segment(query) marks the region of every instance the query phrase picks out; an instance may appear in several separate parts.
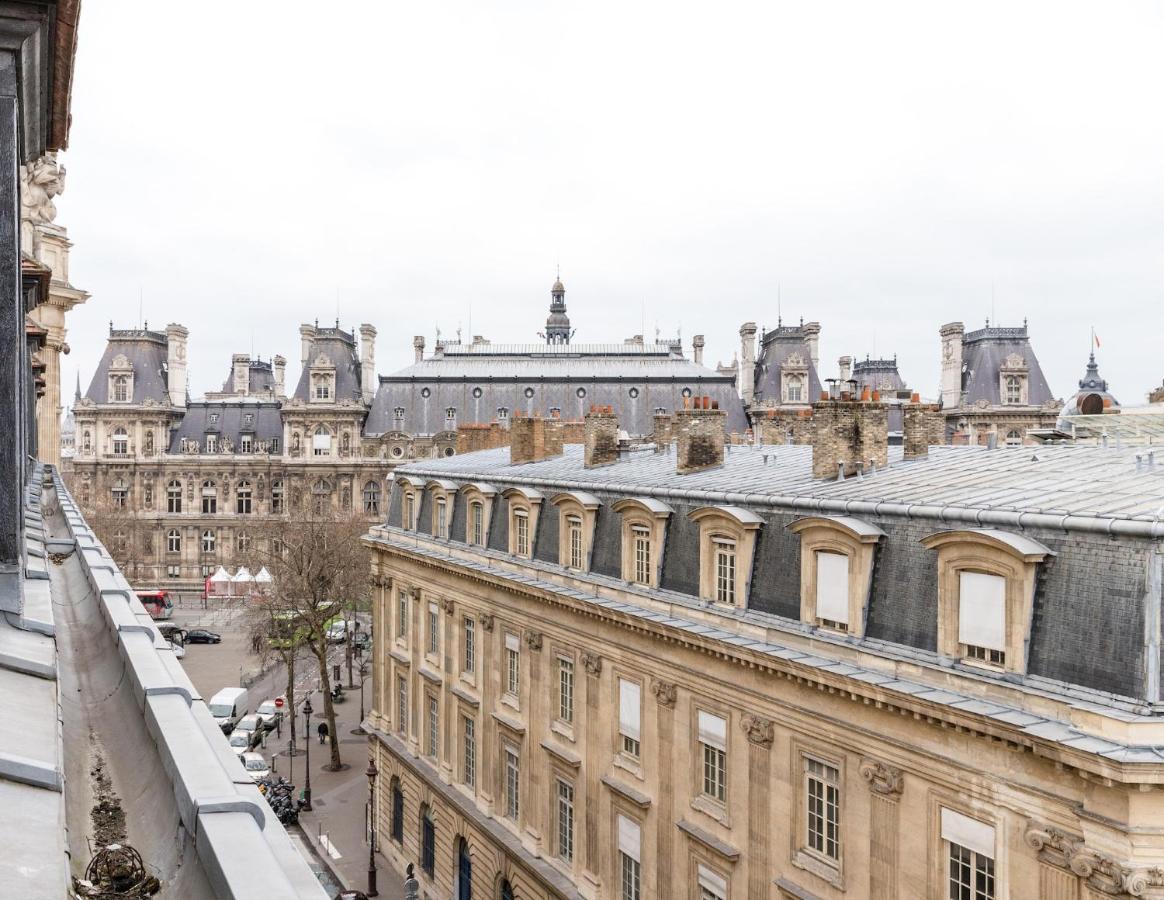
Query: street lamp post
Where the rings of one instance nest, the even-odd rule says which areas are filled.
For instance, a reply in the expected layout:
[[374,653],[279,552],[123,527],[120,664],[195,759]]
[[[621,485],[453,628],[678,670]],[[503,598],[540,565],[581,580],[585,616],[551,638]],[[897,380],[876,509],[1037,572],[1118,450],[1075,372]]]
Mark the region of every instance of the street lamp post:
[[351,730],[351,734],[356,735],[364,735],[368,733],[364,728],[363,724],[365,717],[365,708],[364,685],[366,681],[371,675],[367,670],[366,662],[361,661],[360,670],[361,679],[360,684],[360,716],[357,726]]
[[303,707],[303,712],[305,720],[305,738],[304,743],[306,747],[306,753],[304,799],[303,809],[310,812],[313,808],[311,802],[310,755],[310,748],[311,744],[310,735],[310,717],[313,711],[309,696],[305,701]]
[[378,772],[373,759],[369,759],[368,767],[365,773],[369,782],[369,814],[370,830],[367,897],[371,898],[378,896],[377,885],[377,871],[375,859],[376,832],[375,809],[375,783]]

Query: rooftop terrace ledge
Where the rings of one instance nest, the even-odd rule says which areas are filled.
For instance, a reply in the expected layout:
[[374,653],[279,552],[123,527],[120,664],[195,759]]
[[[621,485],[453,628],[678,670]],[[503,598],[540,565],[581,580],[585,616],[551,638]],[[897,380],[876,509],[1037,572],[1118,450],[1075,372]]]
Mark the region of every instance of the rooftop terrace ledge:
[[[325,900],[328,896],[216,729],[203,700],[199,697],[110,555],[95,537],[57,473],[52,474],[59,507],[77,547],[76,556],[90,588],[98,598],[98,608],[125,668],[125,675],[154,747],[142,747],[142,753],[154,752],[168,781],[183,827],[194,840],[197,856],[216,897],[243,900],[259,896],[281,900]],[[54,598],[57,603],[80,602],[78,597]]]
[[[375,526],[365,537],[367,543],[466,566],[469,571],[514,581],[524,589],[558,590],[574,601],[600,604],[610,615],[629,614],[646,619],[651,627],[696,626],[702,631],[685,634],[684,640],[729,642],[742,657],[757,653],[798,672],[796,676],[829,683],[828,691],[901,706],[904,710],[1009,740],[1024,736],[1036,752],[1116,780],[1164,783],[1164,716],[1136,712],[1135,702],[1043,679],[1020,682],[963,666],[942,665],[935,654],[873,640],[860,642],[820,632],[761,612],[720,610],[692,597],[658,589],[642,592],[622,580],[591,574],[583,576],[537,560],[518,560],[501,552],[464,545],[391,526]],[[1128,761],[1138,764],[1134,773],[1123,768]],[[530,583],[531,569],[543,583]],[[720,629],[719,633],[706,633],[707,626]],[[1077,752],[1080,745],[1089,748],[1082,756]]]

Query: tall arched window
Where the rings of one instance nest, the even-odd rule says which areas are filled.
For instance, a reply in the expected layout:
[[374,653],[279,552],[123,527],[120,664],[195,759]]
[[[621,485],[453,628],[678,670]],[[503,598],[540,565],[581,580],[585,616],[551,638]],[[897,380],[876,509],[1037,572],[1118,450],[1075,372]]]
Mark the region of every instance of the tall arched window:
[[181,553],[181,535],[179,529],[170,529],[167,533],[167,552],[172,553]]
[[457,875],[456,894],[457,900],[472,900],[472,866],[468,844],[464,837],[457,837]]
[[796,403],[803,402],[803,376],[793,375],[788,377],[787,386],[787,402],[792,403]]
[[252,540],[248,532],[241,530],[236,533],[236,552],[241,553],[247,553],[251,550],[252,544]]
[[167,511],[170,513],[181,513],[182,509],[182,496],[183,492],[181,482],[175,479],[170,481],[167,486]]
[[112,504],[114,508],[121,509],[125,508],[127,504],[128,492],[128,488],[124,481],[119,479],[113,486],[111,490],[111,494]]
[[425,804],[421,809],[420,825],[421,829],[421,869],[432,879],[435,869],[435,824],[430,808]]
[[1022,384],[1021,379],[1017,376],[1012,375],[1006,377],[1005,382],[1006,391],[1005,402],[1008,404],[1020,404],[1022,401]]
[[250,482],[245,480],[239,482],[236,489],[236,512],[240,514],[250,514],[252,511],[252,487]]
[[128,376],[120,375],[122,376],[115,376],[113,380],[114,388],[114,402],[128,402],[129,398],[128,389],[129,381]]
[[112,444],[114,455],[127,455],[128,451],[128,433],[124,427],[119,427],[114,431]]
[[203,514],[213,514],[217,512],[217,492],[216,483],[212,480],[207,480],[202,483],[201,496],[202,501],[201,505]]
[[394,776],[391,781],[391,811],[390,832],[392,839],[399,843],[403,843],[404,797],[399,778]]
[[214,529],[207,529],[203,531],[201,545],[203,554],[211,554],[215,552],[216,544],[216,533]]
[[380,506],[380,487],[377,481],[368,481],[363,488],[363,505],[365,513],[371,515],[379,514]]

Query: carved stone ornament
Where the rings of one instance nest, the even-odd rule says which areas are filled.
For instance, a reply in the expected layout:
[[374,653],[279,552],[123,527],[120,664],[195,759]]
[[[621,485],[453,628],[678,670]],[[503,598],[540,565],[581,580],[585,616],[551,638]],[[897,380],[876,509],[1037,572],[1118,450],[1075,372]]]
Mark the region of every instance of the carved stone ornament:
[[65,185],[65,168],[58,164],[55,153],[50,152],[23,167],[21,174],[21,194],[22,218],[34,225],[49,224],[54,220],[57,212],[53,199],[63,193]]
[[1030,822],[1023,838],[1026,844],[1037,852],[1040,861],[1068,871],[1085,881],[1092,890],[1106,895],[1141,897],[1151,888],[1164,887],[1164,868],[1157,867],[1135,870],[1125,866],[1115,860],[1088,847],[1082,840],[1052,827]]
[[592,676],[596,676],[600,675],[602,668],[602,660],[601,656],[595,654],[583,653],[582,657],[585,668],[588,674]]
[[488,632],[492,632],[494,627],[494,617],[492,614],[480,613],[478,618],[483,629]]
[[763,746],[770,746],[774,740],[774,725],[771,720],[750,714],[745,714],[740,721],[742,729],[751,743]]
[[455,605],[453,599],[445,597],[447,598],[441,598],[440,603],[441,607],[447,615],[451,615],[454,613]]
[[675,683],[657,680],[653,680],[651,687],[657,701],[661,705],[667,707],[674,707],[677,696],[677,688]]
[[525,634],[525,642],[531,651],[541,651],[543,644],[543,637],[541,633],[536,631],[527,631]]
[[859,767],[860,775],[868,782],[873,792],[889,797],[899,797],[903,791],[904,783],[903,770],[869,758],[862,761]]

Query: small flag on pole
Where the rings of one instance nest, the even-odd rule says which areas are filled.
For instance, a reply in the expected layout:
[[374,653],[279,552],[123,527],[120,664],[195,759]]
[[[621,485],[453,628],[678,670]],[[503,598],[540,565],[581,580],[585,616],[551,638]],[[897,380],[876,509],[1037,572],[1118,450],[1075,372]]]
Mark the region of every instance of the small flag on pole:
[[1095,344],[1096,348],[1100,348],[1101,344],[1100,340],[1097,335],[1093,332],[1093,337]]

